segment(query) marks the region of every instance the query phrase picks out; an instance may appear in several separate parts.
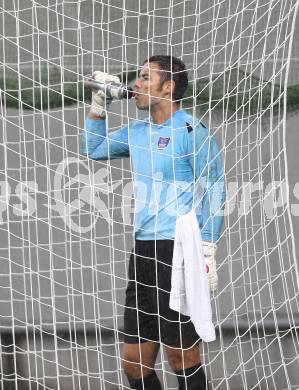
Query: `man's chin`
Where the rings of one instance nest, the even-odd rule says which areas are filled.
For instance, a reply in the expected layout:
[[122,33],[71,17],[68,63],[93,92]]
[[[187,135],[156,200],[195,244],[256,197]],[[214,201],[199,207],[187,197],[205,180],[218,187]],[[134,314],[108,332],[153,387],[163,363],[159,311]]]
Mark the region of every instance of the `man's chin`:
[[142,110],[149,110],[149,106],[147,105],[145,105],[139,104],[139,102],[135,100],[136,105],[137,109]]

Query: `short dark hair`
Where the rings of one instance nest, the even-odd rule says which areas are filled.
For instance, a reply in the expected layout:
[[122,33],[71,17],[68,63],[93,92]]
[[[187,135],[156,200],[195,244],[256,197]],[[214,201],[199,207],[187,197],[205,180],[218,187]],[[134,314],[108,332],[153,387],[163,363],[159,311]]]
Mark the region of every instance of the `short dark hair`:
[[178,58],[168,55],[154,55],[147,59],[144,63],[148,62],[153,63],[151,62],[157,63],[160,69],[164,71],[160,74],[161,86],[165,81],[172,80],[175,82],[175,86],[173,94],[173,100],[177,101],[181,100],[188,86],[188,75],[185,64]]

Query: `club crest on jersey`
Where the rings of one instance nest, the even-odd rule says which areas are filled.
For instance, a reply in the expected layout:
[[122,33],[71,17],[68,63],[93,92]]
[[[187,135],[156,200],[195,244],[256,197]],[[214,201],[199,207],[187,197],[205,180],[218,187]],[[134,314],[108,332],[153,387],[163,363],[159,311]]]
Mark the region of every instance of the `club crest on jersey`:
[[158,144],[158,149],[163,149],[167,147],[170,140],[170,137],[159,137]]

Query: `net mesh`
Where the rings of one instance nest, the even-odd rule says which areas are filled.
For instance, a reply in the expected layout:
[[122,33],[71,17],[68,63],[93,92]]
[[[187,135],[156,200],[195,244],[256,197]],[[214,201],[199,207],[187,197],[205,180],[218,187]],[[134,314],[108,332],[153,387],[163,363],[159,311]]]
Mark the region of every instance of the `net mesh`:
[[[96,69],[119,75],[124,82],[131,82],[143,60],[154,54],[170,54],[182,58],[188,70],[190,82],[183,104],[187,111],[202,120],[215,136],[223,157],[227,189],[224,229],[218,247],[217,261],[219,278],[219,290],[212,300],[217,336],[216,342],[201,345],[202,359],[212,389],[295,389],[299,387],[298,308],[298,272],[290,211],[286,141],[286,114],[298,108],[298,69],[290,59],[299,57],[295,25],[298,0],[206,1],[88,0],[84,1],[32,0],[0,0],[1,36],[0,117],[2,128],[0,149],[0,336],[1,340],[0,379],[3,389],[128,389],[121,362],[124,297],[127,280],[127,263],[132,246],[134,204],[130,160],[96,162],[81,156],[79,140],[90,95],[83,87],[82,78]],[[108,130],[114,130],[134,119],[144,119],[132,101],[112,102],[107,120]],[[177,383],[161,347],[156,366],[157,372],[165,388],[177,388]]]

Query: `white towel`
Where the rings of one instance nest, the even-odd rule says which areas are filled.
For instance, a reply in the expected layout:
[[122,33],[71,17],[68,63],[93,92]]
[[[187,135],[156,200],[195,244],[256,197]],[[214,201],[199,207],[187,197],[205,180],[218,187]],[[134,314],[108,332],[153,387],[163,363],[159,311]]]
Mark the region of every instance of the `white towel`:
[[201,235],[195,212],[193,210],[187,214],[178,217],[176,224],[172,270],[170,301],[170,308],[174,310],[190,317],[198,334],[204,342],[210,342],[216,340],[215,329],[212,320],[212,310],[205,263],[204,259]]

